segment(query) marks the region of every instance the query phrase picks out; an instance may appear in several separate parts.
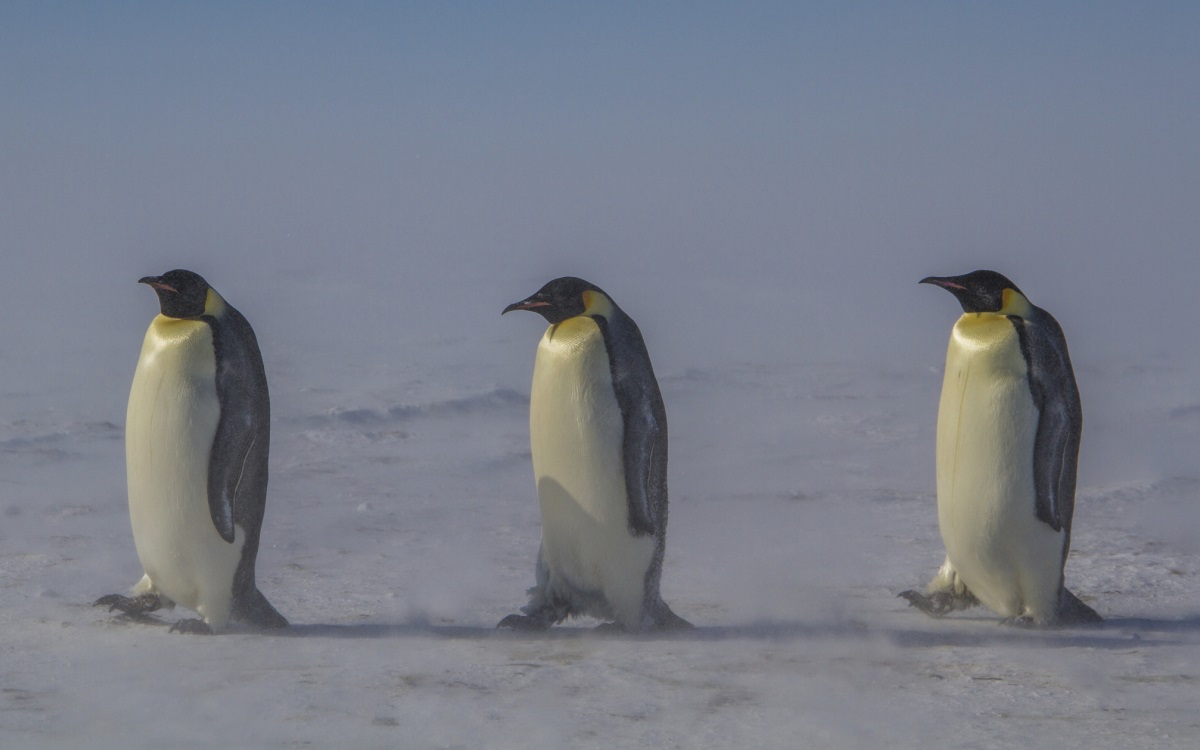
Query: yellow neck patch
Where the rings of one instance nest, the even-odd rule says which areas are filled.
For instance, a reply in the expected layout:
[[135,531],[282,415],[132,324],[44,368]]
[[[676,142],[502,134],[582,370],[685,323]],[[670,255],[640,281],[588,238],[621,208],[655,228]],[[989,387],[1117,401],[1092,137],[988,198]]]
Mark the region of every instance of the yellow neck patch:
[[214,317],[221,317],[225,310],[226,304],[222,297],[213,289],[210,287],[207,292],[204,314]]
[[611,300],[604,294],[591,290],[586,290],[582,294],[585,309],[582,313],[550,326],[547,333],[550,340],[558,341],[563,340],[582,339],[595,333],[599,329],[593,316],[598,316],[606,319],[611,315],[613,308]]
[[591,290],[585,290],[582,295],[585,307],[584,315],[591,316],[596,315],[607,318],[609,317],[612,311],[612,302],[607,296],[599,292]]
[[1032,310],[1032,305],[1023,294],[1007,287],[1002,293],[1002,308],[998,311],[1000,315],[1010,316],[1014,316],[1022,318],[1027,318]]

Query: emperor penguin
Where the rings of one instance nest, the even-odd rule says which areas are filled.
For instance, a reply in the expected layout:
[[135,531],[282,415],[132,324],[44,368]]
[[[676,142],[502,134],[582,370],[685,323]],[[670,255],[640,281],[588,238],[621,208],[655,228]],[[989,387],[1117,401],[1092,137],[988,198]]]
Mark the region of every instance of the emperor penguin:
[[528,630],[542,630],[571,616],[586,615],[615,622],[616,626],[627,631],[691,628],[663,602],[659,591],[667,522],[667,423],[664,405],[643,338],[636,323],[600,288],[579,278],[565,277],[552,280],[531,296],[504,309],[536,311],[550,323],[537,348],[530,399],[530,441],[543,533],[536,565],[536,583],[522,612],[504,618],[497,626]]
[[956,297],[964,310],[950,336],[937,422],[936,477],[939,526],[948,557],[924,592],[906,591],[900,595],[926,613],[935,616],[981,603],[1013,624],[1047,626],[1100,622],[1103,618],[1064,587],[1064,569],[1069,550],[1075,497],[1077,461],[1082,423],[1081,403],[1062,328],[1049,313],[1033,305],[1012,281],[995,271],[981,270],[960,276],[924,278],[921,282],[944,288]]
[[256,337],[247,320],[197,273],[175,269],[163,275],[140,278],[158,295],[161,313],[153,319],[146,334],[132,383],[126,418],[126,458],[129,508],[136,549],[145,574],[128,597],[112,593],[95,602],[136,617],[177,603],[200,614],[201,618],[180,620],[170,629],[190,633],[221,632],[232,617],[258,627],[281,628],[289,625],[255,586],[255,564],[266,499],[270,432],[268,387]]

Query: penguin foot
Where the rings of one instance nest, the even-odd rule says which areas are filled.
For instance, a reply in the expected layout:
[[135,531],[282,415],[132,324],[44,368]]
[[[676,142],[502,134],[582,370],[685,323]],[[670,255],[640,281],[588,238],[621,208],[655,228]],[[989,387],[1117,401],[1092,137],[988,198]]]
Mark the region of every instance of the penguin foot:
[[906,599],[910,605],[932,617],[939,618],[951,612],[970,608],[980,603],[968,590],[959,595],[949,591],[940,591],[927,595],[914,590],[906,590],[897,596]]
[[1027,615],[1011,617],[1000,620],[1000,624],[1004,626],[1015,627],[1025,629],[1031,629],[1037,627],[1039,623],[1034,618]]
[[533,632],[544,631],[549,628],[550,622],[546,618],[533,615],[526,615],[512,614],[504,618],[497,624],[496,629],[509,628],[515,631]]
[[146,593],[133,598],[117,594],[112,594],[101,597],[93,603],[93,606],[107,606],[110,612],[119,611],[129,617],[137,619],[143,618],[149,613],[162,608],[162,600],[156,593]]
[[168,632],[178,632],[183,634],[200,635],[212,635],[213,632],[209,625],[202,620],[198,619],[184,619],[178,621],[171,625]]

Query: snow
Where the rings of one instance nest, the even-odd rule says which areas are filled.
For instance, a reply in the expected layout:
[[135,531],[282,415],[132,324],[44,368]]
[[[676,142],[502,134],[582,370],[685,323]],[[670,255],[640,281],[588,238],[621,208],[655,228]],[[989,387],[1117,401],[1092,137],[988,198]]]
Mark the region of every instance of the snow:
[[[1161,444],[1194,444],[1200,424],[1195,368],[1085,367],[1080,377],[1084,394],[1156,385],[1139,411],[1088,431],[1068,583],[1108,619],[1101,628],[1043,631],[1011,629],[980,608],[936,622],[909,608],[896,594],[931,577],[942,557],[931,485],[937,366],[728,362],[703,368],[659,369],[671,424],[671,509],[663,595],[697,630],[667,637],[598,633],[586,619],[537,636],[498,632],[493,625],[521,604],[532,577],[539,531],[527,439],[527,374],[540,325],[508,318],[487,327],[505,346],[461,341],[450,368],[377,366],[374,390],[356,390],[349,378],[316,390],[274,354],[270,338],[260,329],[275,395],[270,498],[259,560],[260,587],[294,625],[285,633],[256,633],[240,627],[217,637],[182,636],[89,607],[96,596],[129,587],[139,576],[123,493],[122,419],[109,408],[21,418],[3,423],[0,446],[5,486],[0,664],[1,746],[252,747],[1009,747],[1043,742],[1095,748],[1192,747],[1200,727],[1200,556],[1194,500],[1200,478],[1186,461],[1157,478],[1096,481],[1093,456],[1118,453],[1125,433],[1156,434]],[[126,345],[113,348],[134,353],[139,331],[128,331]]]

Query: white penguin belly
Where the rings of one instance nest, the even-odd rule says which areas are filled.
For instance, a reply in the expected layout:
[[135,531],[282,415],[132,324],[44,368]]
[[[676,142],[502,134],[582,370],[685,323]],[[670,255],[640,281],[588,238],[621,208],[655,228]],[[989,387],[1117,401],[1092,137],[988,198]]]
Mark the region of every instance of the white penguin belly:
[[[229,617],[232,600],[232,584],[244,540],[244,530],[235,526],[235,543],[224,542],[211,521],[207,492],[209,457],[221,413],[215,385],[215,361],[211,329],[203,322],[168,318],[159,315],[147,331],[131,389],[126,422],[127,477],[131,520],[137,553],[152,589],[200,614],[213,629],[223,628]],[[139,589],[148,588],[144,580]]]
[[939,524],[949,560],[967,587],[985,606],[1006,617],[1029,616],[1039,620],[1053,619],[1056,615],[1063,543],[1061,533],[1035,518],[1034,447],[1039,416],[1027,383],[1027,369],[1013,324],[1002,315],[965,314],[955,326],[950,341],[939,410],[937,440],[937,484]]
[[633,537],[629,532],[623,451],[624,423],[612,386],[608,357],[601,332],[595,321],[581,316],[550,327],[538,347],[531,394],[530,427],[532,456],[540,503],[542,527],[542,558],[550,573],[552,585],[563,593],[578,592],[602,595],[611,611],[592,613],[599,617],[611,616],[625,626],[636,627],[642,616],[645,576],[654,555],[655,541],[652,536]]

